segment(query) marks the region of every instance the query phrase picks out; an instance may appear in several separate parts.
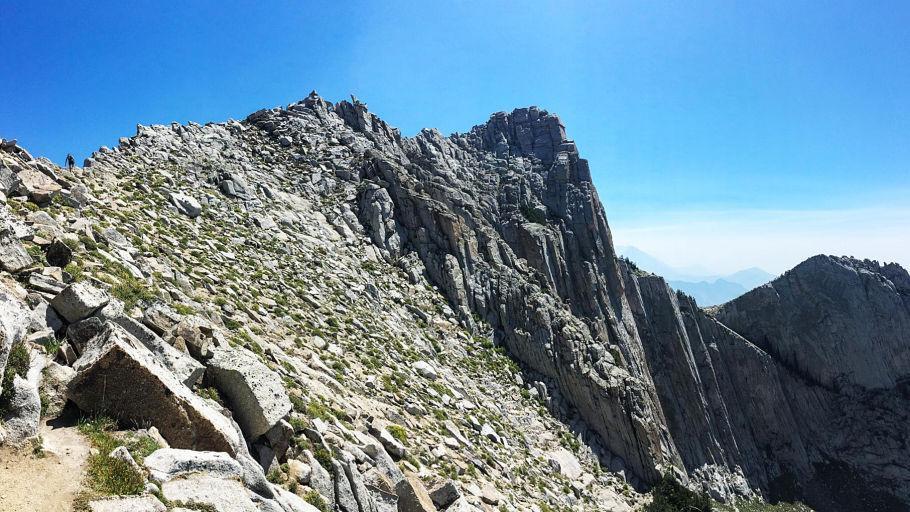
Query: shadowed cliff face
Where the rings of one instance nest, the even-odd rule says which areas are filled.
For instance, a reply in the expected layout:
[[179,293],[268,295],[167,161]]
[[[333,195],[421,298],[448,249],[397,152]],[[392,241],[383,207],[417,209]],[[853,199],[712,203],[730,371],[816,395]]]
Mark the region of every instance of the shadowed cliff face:
[[[604,212],[590,179],[590,172],[558,118],[534,107],[493,115],[487,123],[448,138],[426,130],[413,139],[379,138],[385,130],[372,129],[379,143],[361,177],[389,191],[389,215],[404,242],[391,256],[412,250],[418,253],[428,273],[469,321],[472,316],[491,323],[512,355],[532,370],[550,378],[590,429],[598,433],[613,457],[647,484],[663,470],[675,466],[720,499],[757,492],[818,501],[818,490],[846,473],[829,468],[847,468],[855,472],[852,493],[858,496],[896,495],[906,501],[910,455],[904,446],[903,409],[897,387],[907,375],[907,276],[901,268],[820,256],[810,260],[778,280],[720,308],[715,319],[701,310],[690,298],[674,293],[659,276],[636,276],[617,262]],[[783,494],[780,483],[789,479],[798,483]],[[343,103],[335,111],[350,111]]]
[[895,264],[882,267],[875,263],[847,258],[816,256],[802,263],[778,279],[722,306],[717,315],[720,320],[770,353],[775,354],[781,362],[823,386],[834,389],[859,388],[864,390],[889,389],[910,378],[910,286],[907,272]]
[[[401,147],[404,157],[389,157],[395,150],[373,151],[362,177],[385,187],[394,206],[390,214],[405,239],[404,245],[416,251],[434,282],[440,285],[468,322],[475,316],[495,327],[502,343],[530,368],[554,380],[560,392],[574,404],[623,465],[650,481],[659,476],[659,465],[674,462],[675,455],[648,386],[633,376],[617,358],[622,350],[639,365],[642,359],[610,240],[610,234],[587,169],[570,142],[557,140],[564,135],[557,119],[535,109],[525,109],[508,116],[496,115],[486,126],[447,139],[432,131],[425,131]],[[504,159],[484,150],[492,144]],[[543,162],[532,155],[549,158]]]
[[[754,495],[804,499],[824,510],[856,510],[857,503],[897,511],[910,504],[910,454],[907,441],[908,302],[910,279],[902,268],[824,256],[813,258],[777,280],[709,313],[668,287],[662,278],[637,272],[616,258],[608,224],[587,166],[557,117],[534,107],[498,114],[466,133],[444,137],[433,129],[409,139],[355,101],[332,104],[314,95],[285,109],[262,110],[224,130],[258,141],[253,151],[234,134],[228,148],[239,156],[224,163],[210,180],[240,199],[255,196],[257,175],[243,161],[304,160],[320,174],[287,186],[318,201],[333,193],[333,225],[370,237],[370,249],[415,277],[423,273],[441,290],[464,325],[493,327],[496,339],[551,399],[548,404],[587,439],[605,447],[600,458],[612,471],[623,471],[633,484],[646,487],[669,470],[720,499]],[[308,144],[309,152],[293,154],[279,141],[312,139],[314,129],[331,144]],[[830,500],[830,488],[845,490],[858,501]],[[350,153],[350,160],[336,166],[333,152]]]

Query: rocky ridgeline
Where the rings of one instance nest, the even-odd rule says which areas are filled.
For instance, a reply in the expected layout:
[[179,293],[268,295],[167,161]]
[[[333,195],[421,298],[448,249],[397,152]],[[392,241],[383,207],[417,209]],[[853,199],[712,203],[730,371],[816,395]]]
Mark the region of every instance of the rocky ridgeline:
[[142,460],[141,472],[155,495],[121,500],[122,506],[205,503],[221,510],[312,510],[312,502],[345,512],[452,510],[629,510],[642,501],[641,491],[667,472],[723,501],[761,497],[805,500],[821,510],[904,510],[910,500],[906,434],[910,276],[898,266],[827,257],[814,257],[768,285],[711,311],[616,258],[606,220],[587,167],[558,118],[534,107],[496,114],[470,132],[446,137],[431,129],[406,139],[356,100],[332,104],[313,94],[300,103],[254,113],[242,122],[142,127],[113,149],[103,148],[72,172],[31,156],[12,142],[0,143],[0,188],[5,194],[0,320],[6,332],[0,363],[17,343],[30,351],[30,369],[14,379],[3,436],[12,443],[35,435],[43,401],[52,412],[68,401],[88,415],[105,415],[152,432],[162,448]]
[[[559,421],[551,414],[568,410],[545,380],[525,381],[527,375],[494,344],[489,327],[478,324],[469,330],[425,276],[419,259],[394,248],[395,227],[388,219],[390,200],[381,188],[353,183],[374,144],[332,112],[296,105],[290,109],[254,115],[251,121],[205,125],[139,127],[139,133],[113,150],[103,149],[82,167],[67,172],[8,143],[0,154],[0,179],[5,184],[4,235],[0,258],[5,298],[0,314],[7,333],[2,353],[24,343],[39,369],[16,381],[16,395],[28,396],[28,407],[13,403],[3,427],[5,441],[10,444],[36,435],[42,400],[52,416],[69,400],[87,416],[116,417],[122,426],[152,431],[160,449],[138,463],[154,494],[170,504],[209,504],[220,510],[313,510],[311,502],[344,512],[419,511],[630,509],[642,499],[622,477],[597,462],[597,439],[581,422]],[[156,510],[163,501],[148,495],[114,501],[93,497],[92,509]],[[381,247],[370,240],[388,225]],[[281,134],[262,128],[281,121]]]

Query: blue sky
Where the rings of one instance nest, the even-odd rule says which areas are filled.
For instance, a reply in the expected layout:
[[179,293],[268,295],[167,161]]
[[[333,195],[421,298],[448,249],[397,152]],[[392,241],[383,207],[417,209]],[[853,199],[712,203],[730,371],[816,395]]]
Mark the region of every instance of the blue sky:
[[721,272],[757,265],[776,273],[817,252],[833,252],[910,263],[910,2],[648,2],[229,2],[45,2],[0,0],[0,137],[19,139],[32,153],[61,161],[68,151],[80,158],[135,131],[135,124],[218,121],[303,98],[313,88],[332,101],[355,94],[386,120],[411,135],[424,126],[463,132],[495,111],[534,104],[559,114],[590,164],[618,245],[634,245],[679,267],[698,263]]

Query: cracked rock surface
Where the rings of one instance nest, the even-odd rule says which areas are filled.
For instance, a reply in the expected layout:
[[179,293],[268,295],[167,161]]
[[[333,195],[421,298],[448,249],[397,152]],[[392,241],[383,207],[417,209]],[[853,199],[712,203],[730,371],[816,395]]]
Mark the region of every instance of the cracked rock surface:
[[584,160],[558,117],[533,106],[495,115],[466,133],[446,137],[431,129],[406,138],[355,99],[332,104],[313,93],[302,101],[223,123],[143,126],[113,148],[102,148],[72,172],[32,156],[14,143],[0,143],[2,281],[0,363],[22,338],[47,358],[75,369],[68,394],[84,413],[100,412],[160,431],[167,445],[147,458],[144,470],[169,500],[195,500],[228,510],[309,510],[318,502],[349,512],[409,510],[632,510],[648,498],[642,494],[666,472],[724,502],[740,498],[801,499],[821,510],[855,510],[862,504],[903,511],[910,501],[906,384],[910,375],[910,276],[896,265],[817,255],[771,283],[710,311],[616,256],[608,224]]

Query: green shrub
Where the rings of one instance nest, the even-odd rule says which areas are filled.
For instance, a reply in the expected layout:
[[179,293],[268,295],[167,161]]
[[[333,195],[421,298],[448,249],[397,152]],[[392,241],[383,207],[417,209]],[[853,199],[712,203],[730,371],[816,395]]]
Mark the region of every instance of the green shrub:
[[387,426],[388,432],[397,440],[403,444],[407,443],[408,438],[406,430],[401,426],[393,424]]
[[329,512],[329,507],[327,503],[320,493],[314,490],[310,490],[303,497],[304,501],[308,503],[313,506],[321,512]]
[[200,396],[214,401],[221,405],[225,405],[217,389],[213,387],[200,387],[196,389],[196,393]]
[[314,457],[319,464],[324,468],[328,470],[332,470],[332,456],[330,452],[326,449],[322,447],[318,447],[313,450]]
[[268,481],[274,484],[278,484],[282,483],[284,479],[284,475],[281,470],[277,467],[271,469],[268,473],[266,477]]
[[142,493],[144,489],[144,478],[142,474],[135,470],[133,466],[126,461],[109,457],[105,454],[99,454],[89,456],[87,474],[91,488],[104,495],[133,495]]
[[653,501],[643,508],[643,512],[712,512],[712,502],[707,494],[693,492],[685,487],[669,474],[664,474],[659,482],[651,490]]
[[149,437],[133,436],[125,439],[115,436],[116,421],[105,417],[96,417],[80,421],[79,430],[99,453],[89,456],[86,471],[88,487],[94,492],[101,495],[134,495],[144,492],[145,476],[126,461],[109,457],[110,452],[120,446],[125,446],[140,465],[144,458],[158,448],[157,443]]
[[150,302],[158,298],[146,285],[144,281],[135,277],[126,267],[119,263],[108,261],[104,270],[114,278],[110,278],[98,277],[102,280],[112,285],[111,293],[123,302],[125,310],[129,311],[141,302]]
[[10,350],[0,386],[0,416],[5,415],[8,411],[9,405],[13,395],[13,380],[16,375],[25,378],[29,369],[30,361],[29,352],[25,342],[20,341],[13,344]]
[[544,225],[547,223],[547,218],[545,214],[529,206],[522,206],[520,210],[525,219],[529,222]]

